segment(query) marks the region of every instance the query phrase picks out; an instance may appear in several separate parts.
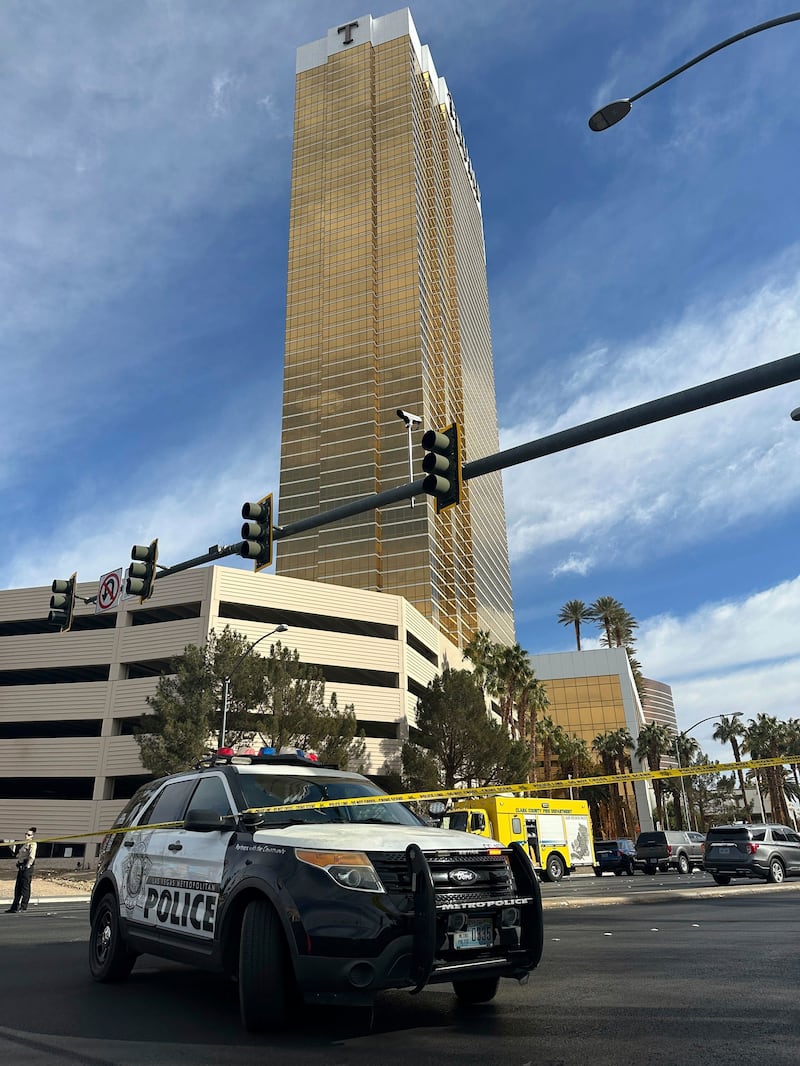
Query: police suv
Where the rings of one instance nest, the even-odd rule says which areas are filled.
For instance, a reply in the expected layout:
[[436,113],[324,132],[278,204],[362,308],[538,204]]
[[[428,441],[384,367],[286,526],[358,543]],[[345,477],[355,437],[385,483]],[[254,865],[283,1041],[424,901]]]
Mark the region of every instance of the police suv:
[[[247,1030],[280,1026],[293,1003],[371,1005],[378,991],[397,987],[417,991],[430,982],[451,982],[457,997],[468,1004],[489,1001],[496,993],[500,976],[525,980],[542,953],[542,907],[537,878],[523,848],[427,825],[402,803],[382,801],[384,793],[366,777],[313,762],[298,755],[216,756],[196,769],[146,784],[134,795],[101,845],[91,904],[90,970],[96,981],[111,982],[127,978],[139,954],[147,953],[228,974],[238,980],[241,1017]],[[360,802],[325,806],[336,799]]]

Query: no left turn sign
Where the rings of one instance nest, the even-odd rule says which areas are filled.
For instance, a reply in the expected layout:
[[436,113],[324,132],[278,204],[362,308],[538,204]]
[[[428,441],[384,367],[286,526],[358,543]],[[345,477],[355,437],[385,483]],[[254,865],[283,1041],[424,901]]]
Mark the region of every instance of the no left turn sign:
[[119,601],[122,589],[122,568],[113,571],[100,576],[96,606],[96,613],[110,609],[116,606]]

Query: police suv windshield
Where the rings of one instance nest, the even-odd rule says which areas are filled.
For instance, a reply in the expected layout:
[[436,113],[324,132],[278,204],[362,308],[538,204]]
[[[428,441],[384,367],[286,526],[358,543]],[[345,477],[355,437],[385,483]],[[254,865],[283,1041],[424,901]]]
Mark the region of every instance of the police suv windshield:
[[376,785],[360,777],[327,776],[316,772],[313,778],[296,775],[282,774],[278,771],[239,774],[239,779],[247,808],[258,809],[266,825],[289,824],[364,823],[404,824],[417,826],[425,823],[402,803],[372,803],[341,807],[280,812],[283,805],[302,803],[318,803],[329,800],[386,795]]

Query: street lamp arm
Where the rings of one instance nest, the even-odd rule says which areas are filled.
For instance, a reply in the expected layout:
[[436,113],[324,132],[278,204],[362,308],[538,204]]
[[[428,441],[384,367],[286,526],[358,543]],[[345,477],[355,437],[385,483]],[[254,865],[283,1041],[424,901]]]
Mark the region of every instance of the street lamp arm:
[[688,61],[631,97],[611,102],[594,113],[589,120],[589,128],[595,132],[600,132],[622,120],[630,111],[633,103],[712,55],[737,42],[762,31],[792,22],[800,20],[800,12],[794,12],[756,25],[726,39]]
[[[680,735],[686,735],[692,732],[699,725],[709,721],[715,720],[724,716],[720,714],[713,715],[700,720],[688,728],[680,731]],[[735,717],[743,712],[736,712],[730,717]]]
[[261,642],[274,634],[287,631],[289,627],[282,623],[275,628],[264,634],[251,644],[239,658],[227,675],[226,681],[230,681],[233,676],[237,671],[245,660]]

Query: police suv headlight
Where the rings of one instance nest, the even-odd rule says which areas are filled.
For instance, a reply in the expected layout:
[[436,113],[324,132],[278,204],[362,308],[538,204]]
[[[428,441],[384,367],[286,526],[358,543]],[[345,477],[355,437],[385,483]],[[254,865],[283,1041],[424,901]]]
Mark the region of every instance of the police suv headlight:
[[295,855],[300,861],[323,870],[340,886],[349,889],[373,892],[386,892],[375,870],[366,854],[357,852],[344,852],[320,851],[305,849],[295,849]]

